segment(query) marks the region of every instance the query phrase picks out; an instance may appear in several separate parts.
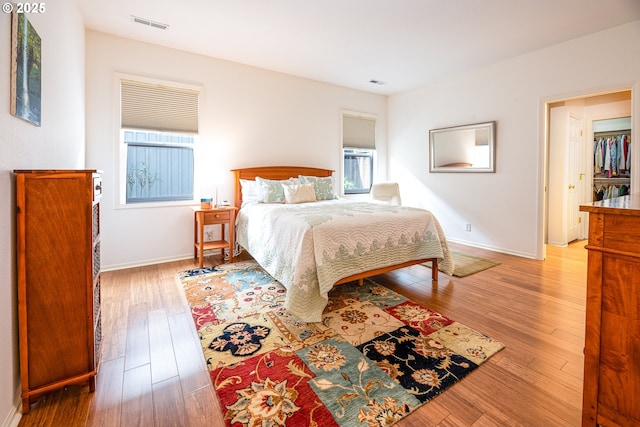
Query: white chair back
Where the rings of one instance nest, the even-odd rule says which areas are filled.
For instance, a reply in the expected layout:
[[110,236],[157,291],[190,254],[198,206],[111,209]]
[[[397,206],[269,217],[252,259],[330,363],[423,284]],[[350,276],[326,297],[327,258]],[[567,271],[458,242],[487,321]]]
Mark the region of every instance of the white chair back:
[[370,198],[372,201],[379,202],[400,206],[401,204],[401,200],[399,186],[397,182],[379,182],[372,185],[370,193]]

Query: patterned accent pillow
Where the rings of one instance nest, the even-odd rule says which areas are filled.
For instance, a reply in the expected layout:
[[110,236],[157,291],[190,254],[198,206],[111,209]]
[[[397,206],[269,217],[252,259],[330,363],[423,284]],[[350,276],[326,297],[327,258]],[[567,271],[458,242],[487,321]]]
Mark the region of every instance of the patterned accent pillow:
[[301,175],[299,176],[301,183],[313,183],[315,188],[316,199],[320,201],[321,200],[330,200],[337,199],[338,197],[334,190],[334,180],[333,176],[328,177],[324,177],[306,176]]
[[313,183],[306,184],[282,184],[284,191],[285,199],[285,203],[290,204],[302,203],[309,202],[315,202],[316,200],[315,187]]
[[284,180],[273,180],[265,179],[260,177],[256,177],[256,181],[258,184],[260,196],[259,201],[261,203],[285,203],[285,199],[284,190],[282,184],[284,183],[288,184],[292,184],[292,181],[290,179]]

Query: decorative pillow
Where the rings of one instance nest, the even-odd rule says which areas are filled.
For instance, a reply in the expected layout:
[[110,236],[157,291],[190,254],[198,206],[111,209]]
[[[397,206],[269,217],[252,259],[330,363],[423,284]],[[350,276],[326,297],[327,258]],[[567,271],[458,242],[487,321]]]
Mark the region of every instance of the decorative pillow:
[[334,180],[333,176],[328,177],[324,177],[306,176],[301,175],[299,176],[301,183],[313,183],[314,185],[316,197],[317,200],[328,200],[337,199],[338,197],[334,190]]
[[243,204],[249,202],[256,201],[260,201],[260,193],[258,183],[254,180],[250,180],[240,179],[242,198]]
[[256,181],[258,185],[260,197],[259,198],[259,202],[264,203],[284,203],[285,201],[284,190],[282,185],[283,183],[292,184],[292,181],[290,179],[284,180],[273,180],[265,179],[260,177],[256,177]]
[[282,184],[283,189],[285,197],[285,203],[290,204],[302,203],[309,202],[315,202],[316,200],[315,187],[312,182],[307,184]]

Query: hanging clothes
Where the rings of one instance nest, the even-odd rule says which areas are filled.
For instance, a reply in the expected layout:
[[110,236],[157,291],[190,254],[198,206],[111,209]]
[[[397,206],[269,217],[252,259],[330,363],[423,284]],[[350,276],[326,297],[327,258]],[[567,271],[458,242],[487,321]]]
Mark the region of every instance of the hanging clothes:
[[617,138],[609,138],[608,141],[609,152],[610,162],[609,177],[618,176],[618,164],[619,166],[618,150],[619,144],[618,146]]
[[629,136],[627,139],[626,137],[626,145],[627,153],[626,164],[626,171],[629,172],[631,168],[631,140]]
[[598,201],[626,195],[631,191],[629,182],[631,170],[631,138],[628,131],[620,131],[618,132],[602,132],[598,134],[594,134],[593,147],[593,171],[594,173],[593,200]]
[[622,176],[626,177],[630,176],[631,164],[631,138],[624,134],[614,136],[594,137],[593,150],[594,178],[600,176],[610,178]]
[[594,138],[594,174],[598,174],[602,173],[603,165],[604,162],[602,145],[603,143],[603,139],[599,139]]
[[608,185],[598,184],[594,184],[593,196],[593,200],[598,201],[604,200],[627,195],[630,193],[630,185],[626,184],[614,184]]

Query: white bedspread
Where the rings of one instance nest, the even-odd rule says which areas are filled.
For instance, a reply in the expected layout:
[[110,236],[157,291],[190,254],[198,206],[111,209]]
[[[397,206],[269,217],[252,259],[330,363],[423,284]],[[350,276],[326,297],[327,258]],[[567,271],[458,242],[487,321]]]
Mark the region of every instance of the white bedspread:
[[287,288],[286,308],[306,322],[321,321],[322,312],[328,301],[328,292],[338,280],[352,275],[409,261],[427,258],[438,258],[440,270],[451,276],[453,263],[441,226],[433,215],[427,210],[340,199],[300,204],[265,204],[253,202],[245,204],[239,212],[237,220],[237,240],[267,272]]

